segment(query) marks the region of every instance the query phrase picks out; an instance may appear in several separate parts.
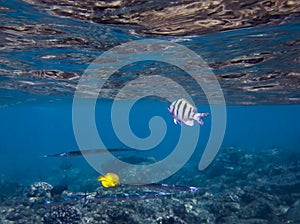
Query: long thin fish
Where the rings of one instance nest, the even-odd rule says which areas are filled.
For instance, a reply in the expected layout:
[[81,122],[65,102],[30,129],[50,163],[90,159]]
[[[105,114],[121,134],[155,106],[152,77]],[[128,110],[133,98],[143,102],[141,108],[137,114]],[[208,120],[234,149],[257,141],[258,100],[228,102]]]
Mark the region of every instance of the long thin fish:
[[101,196],[95,196],[94,200],[102,200],[113,201],[132,200],[140,200],[153,199],[163,197],[169,197],[173,195],[173,193],[157,192],[145,192],[138,194],[139,193],[131,194],[120,194]]
[[[81,200],[84,200],[83,206],[86,206],[89,202],[94,201],[113,201],[115,202],[125,200],[139,200],[152,199],[164,197],[169,197],[176,194],[172,193],[164,192],[144,192],[142,193],[129,194],[125,193],[121,194],[105,195],[95,195],[91,194],[75,195],[71,197],[67,197],[56,200],[49,200],[43,203],[43,205],[47,205],[51,206],[59,204],[72,203],[74,203]],[[167,190],[182,191],[194,193],[202,193],[207,192],[203,189],[198,187],[189,186],[185,186],[172,184],[160,184],[152,183],[154,184],[143,185],[139,185],[142,187],[153,188],[157,188]]]
[[[71,157],[82,156],[96,154],[106,154],[108,153],[107,150],[103,149],[92,149],[88,150],[78,150],[66,152],[59,153],[55,154],[43,155],[42,157],[46,158],[49,157]],[[109,152],[125,152],[135,150],[133,149],[128,149],[116,148],[114,149],[108,149]]]
[[154,188],[165,189],[167,190],[182,191],[194,193],[203,193],[207,192],[203,189],[198,187],[188,186],[179,185],[171,184],[167,184],[151,183],[153,184],[141,185],[141,186],[145,187]]
[[139,193],[132,194],[128,194],[124,193],[124,194],[103,195],[95,195],[95,196],[84,194],[86,195],[75,195],[71,197],[62,198],[57,200],[50,200],[46,201],[40,205],[51,206],[61,204],[65,204],[74,203],[79,201],[84,200],[83,206],[86,206],[89,202],[94,201],[112,201],[114,202],[128,200],[142,200],[159,198],[164,197],[169,197],[173,195],[173,193],[157,192],[145,192],[138,194]]

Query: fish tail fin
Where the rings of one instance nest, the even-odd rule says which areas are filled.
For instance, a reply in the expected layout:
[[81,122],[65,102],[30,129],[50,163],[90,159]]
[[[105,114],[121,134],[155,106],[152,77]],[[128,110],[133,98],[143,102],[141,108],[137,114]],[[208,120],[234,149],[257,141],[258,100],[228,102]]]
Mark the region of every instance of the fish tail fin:
[[193,119],[199,123],[201,125],[205,124],[204,123],[202,119],[201,118],[208,116],[209,113],[196,113],[193,117]]

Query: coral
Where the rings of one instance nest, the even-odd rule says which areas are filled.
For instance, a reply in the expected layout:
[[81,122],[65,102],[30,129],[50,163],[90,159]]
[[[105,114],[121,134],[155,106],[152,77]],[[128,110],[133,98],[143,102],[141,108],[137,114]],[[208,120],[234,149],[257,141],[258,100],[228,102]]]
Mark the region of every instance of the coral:
[[161,217],[156,220],[158,224],[185,224],[187,223],[178,217],[174,216],[164,216],[166,217]]
[[124,210],[120,210],[119,208],[112,207],[108,207],[106,212],[108,216],[109,216],[112,221],[122,221],[124,222],[125,220],[129,220],[130,216],[129,218],[128,212],[127,214]]
[[[134,196],[138,194],[151,193],[153,188],[142,186],[135,186],[123,185],[113,189],[100,187],[96,191],[86,195],[86,204],[81,199],[85,194],[81,192],[69,191],[64,191],[67,186],[61,185],[54,187],[45,182],[38,182],[31,185],[26,189],[24,195],[14,196],[6,196],[0,203],[0,223],[72,224],[85,223],[111,223],[134,224],[147,223],[170,224],[203,223],[230,224],[234,223],[249,224],[263,224],[298,223],[300,215],[299,172],[299,164],[289,161],[280,163],[276,160],[269,159],[270,155],[262,152],[259,156],[234,151],[230,148],[223,152],[221,159],[216,160],[216,163],[221,163],[224,173],[216,175],[211,179],[205,178],[207,174],[198,172],[198,170],[182,170],[177,176],[171,177],[170,182],[182,181],[195,182],[196,187],[200,179],[203,184],[201,188],[205,189],[205,193],[192,193],[188,191],[178,191],[161,189],[162,192],[170,192],[175,193],[170,197],[161,197],[150,199]],[[244,170],[252,173],[244,179],[235,170]],[[185,179],[186,171],[192,172],[193,178]],[[238,161],[245,161],[241,164],[233,160],[241,157]],[[251,164],[257,164],[253,168],[249,169]],[[38,202],[28,204],[28,200]],[[124,197],[125,192],[132,196]],[[99,196],[94,201],[92,196]],[[223,169],[228,166],[234,169]]]
[[33,203],[38,202],[43,202],[50,198],[51,198],[51,191],[53,188],[53,186],[45,182],[36,182],[28,187],[25,191],[24,194],[25,197],[29,199],[29,202]]
[[74,224],[81,223],[81,213],[76,207],[67,205],[65,206],[53,206],[48,212],[44,217],[44,222],[50,224]]

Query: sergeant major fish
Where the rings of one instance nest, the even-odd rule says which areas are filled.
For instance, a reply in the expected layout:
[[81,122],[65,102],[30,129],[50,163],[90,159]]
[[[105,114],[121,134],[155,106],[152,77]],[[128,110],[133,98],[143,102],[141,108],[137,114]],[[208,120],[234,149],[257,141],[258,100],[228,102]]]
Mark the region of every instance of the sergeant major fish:
[[201,118],[205,117],[210,113],[197,113],[197,108],[190,103],[186,100],[182,98],[175,101],[167,108],[174,119],[174,122],[175,124],[183,122],[185,124],[189,126],[193,126],[194,124],[194,120],[198,122],[201,125],[205,124]]

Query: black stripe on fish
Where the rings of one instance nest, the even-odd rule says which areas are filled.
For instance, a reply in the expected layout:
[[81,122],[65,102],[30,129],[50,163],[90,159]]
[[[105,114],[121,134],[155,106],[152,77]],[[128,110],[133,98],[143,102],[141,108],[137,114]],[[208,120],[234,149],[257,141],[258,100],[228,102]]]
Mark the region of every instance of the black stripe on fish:
[[191,114],[193,109],[191,106],[189,109],[188,116],[189,120],[191,118]]
[[176,104],[178,103],[178,99],[177,101],[175,101],[170,105],[173,106],[172,111],[172,115],[175,116],[176,116],[176,112],[177,114],[176,109]]
[[174,105],[170,105],[172,106],[171,114],[174,115],[174,111],[175,109]]
[[184,113],[185,101],[182,100],[179,110],[178,115],[179,118],[182,119],[184,118]]
[[186,116],[186,112],[188,104],[185,102],[184,103],[182,111],[182,119],[185,119],[186,118],[185,114]]
[[180,109],[182,102],[182,100],[179,100],[178,106],[176,106],[176,117],[179,117],[181,113],[179,112],[181,112]]

